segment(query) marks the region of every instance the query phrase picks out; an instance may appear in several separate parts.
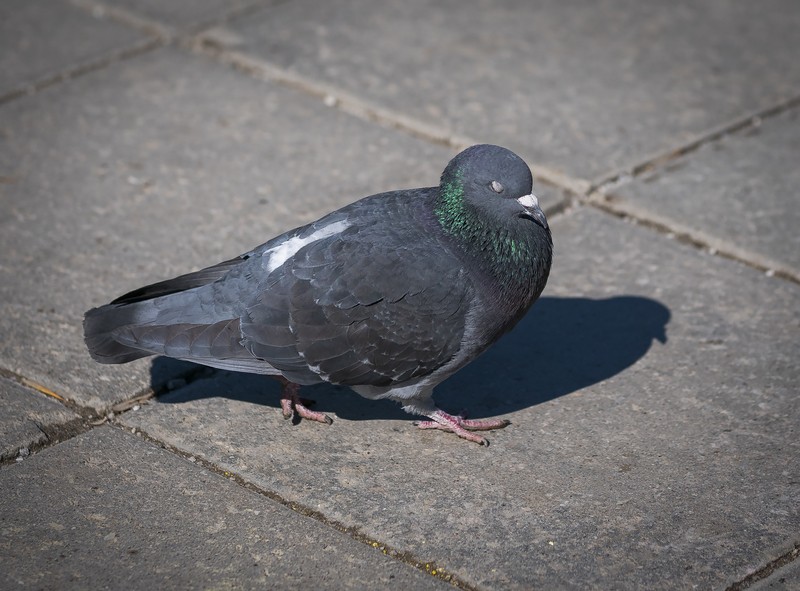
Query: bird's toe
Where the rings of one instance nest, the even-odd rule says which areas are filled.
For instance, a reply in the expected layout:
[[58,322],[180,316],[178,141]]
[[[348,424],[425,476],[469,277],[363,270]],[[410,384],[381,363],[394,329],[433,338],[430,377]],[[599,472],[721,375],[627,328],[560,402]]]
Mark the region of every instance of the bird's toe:
[[282,378],[280,380],[283,385],[280,403],[284,419],[293,419],[295,415],[305,419],[327,424],[332,424],[332,419],[324,413],[311,410],[307,407],[315,403],[313,400],[299,397],[299,386]]
[[505,419],[466,419],[463,412],[459,415],[451,415],[438,409],[429,416],[432,420],[415,422],[416,426],[421,429],[437,429],[452,432],[462,438],[485,446],[489,445],[488,440],[481,436],[470,431],[483,431],[503,428],[511,422]]

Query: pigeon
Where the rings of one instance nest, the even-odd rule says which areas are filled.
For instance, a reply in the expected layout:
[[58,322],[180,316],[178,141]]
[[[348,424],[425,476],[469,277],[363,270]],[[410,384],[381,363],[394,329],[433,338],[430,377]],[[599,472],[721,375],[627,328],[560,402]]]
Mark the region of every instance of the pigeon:
[[543,291],[551,268],[553,244],[547,220],[532,190],[533,177],[525,161],[504,147],[482,144],[464,149],[447,164],[437,187],[390,191],[362,198],[307,225],[286,232],[244,254],[204,269],[140,288],[86,313],[84,323],[85,342],[93,359],[104,364],[118,364],[157,354],[221,369],[269,375],[282,381],[281,406],[285,417],[332,423],[328,415],[308,409],[310,402],[298,396],[300,386],[325,382],[347,386],[366,399],[389,399],[400,403],[406,412],[428,418],[415,424],[422,429],[440,429],[485,446],[489,442],[476,432],[504,428],[510,421],[495,419],[468,419],[464,413],[452,415],[436,407],[432,397],[434,387],[476,358],[521,319]]

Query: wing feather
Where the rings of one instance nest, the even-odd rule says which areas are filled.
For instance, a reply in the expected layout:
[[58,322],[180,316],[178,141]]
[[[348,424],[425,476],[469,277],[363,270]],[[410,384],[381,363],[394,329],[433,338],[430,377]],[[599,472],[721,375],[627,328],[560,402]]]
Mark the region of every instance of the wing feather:
[[355,209],[349,212],[349,227],[340,233],[304,245],[270,275],[269,289],[260,292],[256,302],[248,306],[241,328],[247,346],[253,353],[279,368],[291,367],[300,372],[302,367],[334,383],[384,386],[427,375],[451,360],[460,349],[471,287],[459,261],[436,236],[415,222],[413,212],[401,210],[415,205],[397,201],[382,204],[379,215]]

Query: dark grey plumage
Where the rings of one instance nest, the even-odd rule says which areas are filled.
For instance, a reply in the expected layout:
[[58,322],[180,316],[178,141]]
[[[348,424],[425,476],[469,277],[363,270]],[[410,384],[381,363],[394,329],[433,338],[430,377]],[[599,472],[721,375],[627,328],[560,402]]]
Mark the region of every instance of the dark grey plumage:
[[[476,357],[519,320],[538,297],[547,281],[552,257],[551,232],[531,190],[532,180],[528,167],[516,154],[498,146],[478,145],[463,151],[448,164],[439,187],[388,192],[364,198],[308,225],[285,233],[238,257],[200,271],[141,288],[86,313],[84,324],[86,343],[93,358],[102,363],[122,363],[153,354],[164,355],[219,368],[285,377],[292,384],[311,384],[325,381],[349,386],[367,398],[395,398],[407,410],[433,419],[419,425],[424,428],[443,428],[483,444],[486,440],[468,431],[502,427],[503,421],[471,421],[439,411],[430,397],[433,387]],[[284,398],[303,416],[319,420],[323,415],[305,410],[292,387]]]

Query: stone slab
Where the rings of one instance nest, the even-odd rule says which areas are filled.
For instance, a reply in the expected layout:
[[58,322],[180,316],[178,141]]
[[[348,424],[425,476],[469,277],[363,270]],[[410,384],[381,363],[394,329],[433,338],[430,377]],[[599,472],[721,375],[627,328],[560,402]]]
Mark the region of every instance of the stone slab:
[[25,87],[72,68],[103,57],[113,51],[121,50],[147,38],[141,33],[117,23],[94,16],[61,0],[5,0],[0,5],[0,96]]
[[[82,313],[139,286],[206,266],[242,253],[276,235],[366,195],[396,188],[434,185],[453,152],[326,107],[321,100],[256,79],[206,58],[167,48],[149,53],[0,107],[0,316],[0,366],[32,379],[78,403],[101,411],[150,385],[150,362],[144,359],[125,366],[102,366],[91,361],[82,341]],[[155,386],[190,367],[174,363],[153,377]]]
[[798,205],[800,138],[800,109],[792,109],[743,132],[728,136],[678,160],[615,189],[613,194],[647,211],[744,251],[752,253],[755,257],[793,270],[800,276],[800,209]]
[[768,577],[757,582],[749,588],[752,591],[796,591],[800,590],[800,560],[796,559],[795,560],[774,572]]
[[135,16],[145,18],[163,25],[176,28],[186,28],[210,22],[228,12],[252,3],[244,0],[173,0],[166,2],[159,0],[104,0],[104,5],[125,9]]
[[530,314],[490,351],[437,389],[436,400],[447,410],[469,409],[471,417],[502,416],[513,420],[508,428],[488,434],[492,445],[485,449],[442,432],[418,431],[394,403],[365,401],[344,389],[323,386],[306,389],[318,409],[335,416],[332,426],[284,421],[277,408],[277,385],[268,379],[220,372],[122,417],[124,423],[230,471],[424,561],[432,561],[469,584],[489,589],[568,588],[708,588],[739,580],[781,555],[800,529],[800,446],[796,428],[800,422],[798,316],[800,287],[684,245],[639,226],[584,208],[552,220],[556,256],[549,286]]
[[21,463],[0,469],[0,548],[3,558],[0,587],[8,589],[236,589],[257,588],[304,589],[448,589],[450,585],[315,521],[119,429],[103,427],[46,450]]
[[59,403],[42,394],[3,377],[0,377],[0,448],[0,462],[17,456],[21,450],[28,449],[46,443],[58,432],[80,421],[80,417]]
[[322,4],[309,0],[298,0],[273,7],[231,23],[231,47],[316,81],[332,85],[371,102],[478,141],[503,144],[538,163],[590,180],[673,148],[714,127],[800,93],[800,35],[800,6],[792,0],[775,0],[764,4],[718,0],[709,2],[645,3],[634,0],[610,0],[581,4],[552,0],[544,2],[509,1],[498,5],[481,0],[417,1],[388,4],[363,0],[335,0]]

